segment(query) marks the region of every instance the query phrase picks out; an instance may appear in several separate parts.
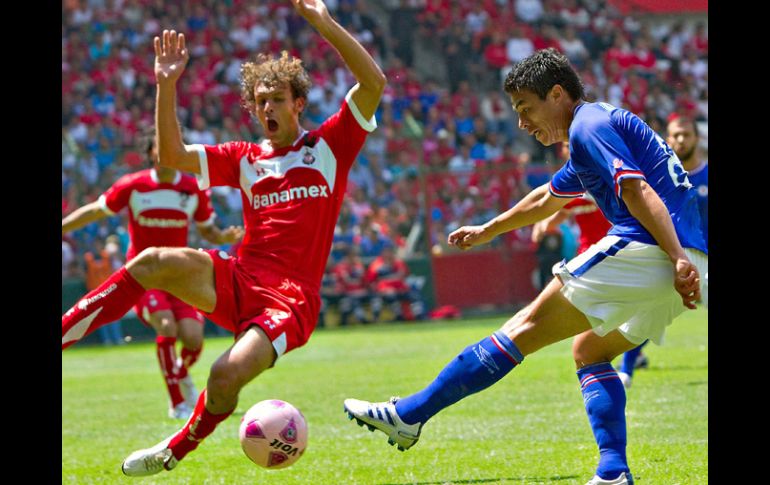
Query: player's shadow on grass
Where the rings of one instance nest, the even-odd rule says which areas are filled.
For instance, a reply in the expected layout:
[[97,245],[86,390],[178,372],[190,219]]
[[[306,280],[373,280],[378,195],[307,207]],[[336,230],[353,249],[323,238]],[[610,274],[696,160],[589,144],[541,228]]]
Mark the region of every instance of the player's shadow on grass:
[[569,476],[558,476],[546,478],[542,477],[520,477],[498,478],[475,479],[459,480],[445,480],[439,481],[417,482],[389,483],[383,483],[378,485],[439,485],[462,484],[477,484],[484,483],[507,482],[509,481],[514,482],[535,483],[556,482],[566,480],[571,480],[579,477],[576,475],[571,475]]

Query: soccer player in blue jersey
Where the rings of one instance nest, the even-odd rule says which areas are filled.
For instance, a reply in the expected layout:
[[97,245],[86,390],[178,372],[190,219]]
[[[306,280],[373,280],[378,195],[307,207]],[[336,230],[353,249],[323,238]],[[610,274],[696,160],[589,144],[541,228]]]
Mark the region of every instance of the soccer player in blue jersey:
[[[667,134],[667,143],[671,146],[687,172],[688,179],[696,191],[701,223],[701,231],[708,248],[708,164],[706,160],[701,160],[698,153],[699,137],[697,125],[694,120],[682,117],[677,113],[673,113],[668,117]],[[622,361],[617,371],[626,389],[631,386],[634,369],[647,366],[648,358],[641,352],[647,342],[623,354]],[[702,298],[703,302],[707,307],[707,292],[708,274],[702,275],[704,281]]]
[[346,398],[344,406],[350,417],[384,432],[402,451],[416,444],[425,423],[442,409],[497,382],[534,351],[575,335],[573,353],[586,410],[601,455],[595,475],[587,484],[633,484],[626,456],[625,390],[610,360],[648,339],[660,344],[667,325],[687,308],[693,309],[701,296],[699,275],[707,273],[707,249],[701,233],[696,195],[677,156],[659,136],[634,114],[607,104],[585,102],[582,82],[565,57],[552,49],[538,51],[514,66],[505,81],[505,90],[519,116],[519,126],[545,146],[568,141],[571,159],[554,175],[552,181],[533,190],[515,206],[482,225],[462,227],[449,234],[448,242],[464,250],[488,242],[498,235],[540,221],[562,208],[572,199],[588,191],[613,225],[605,238],[570,261],[554,265],[555,277],[535,299],[490,336],[469,346],[447,364],[434,381],[424,389],[405,398],[375,403]]

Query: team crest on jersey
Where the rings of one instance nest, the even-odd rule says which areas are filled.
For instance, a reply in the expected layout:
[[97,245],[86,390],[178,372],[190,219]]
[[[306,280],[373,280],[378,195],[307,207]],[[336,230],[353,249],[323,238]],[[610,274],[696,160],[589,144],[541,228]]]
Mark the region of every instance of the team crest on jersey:
[[617,158],[613,160],[613,167],[616,169],[620,169],[623,165],[623,161]]
[[304,164],[309,165],[315,162],[315,157],[309,149],[306,149],[304,154],[302,160]]

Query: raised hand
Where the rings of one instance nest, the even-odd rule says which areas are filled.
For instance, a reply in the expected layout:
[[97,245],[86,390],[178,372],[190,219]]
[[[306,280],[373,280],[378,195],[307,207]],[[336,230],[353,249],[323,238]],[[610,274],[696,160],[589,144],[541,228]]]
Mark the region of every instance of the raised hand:
[[490,241],[494,236],[484,229],[484,226],[463,226],[451,233],[448,237],[448,244],[453,245],[464,250]]
[[162,39],[156,36],[154,39],[154,48],[156,57],[154,70],[156,77],[157,83],[176,83],[183,72],[189,59],[189,52],[185,45],[185,36],[181,33],[177,34],[174,30],[164,30],[162,34]]
[[318,26],[320,21],[327,21],[330,17],[327,7],[322,0],[290,0],[292,4],[299,14],[308,21],[311,25]]

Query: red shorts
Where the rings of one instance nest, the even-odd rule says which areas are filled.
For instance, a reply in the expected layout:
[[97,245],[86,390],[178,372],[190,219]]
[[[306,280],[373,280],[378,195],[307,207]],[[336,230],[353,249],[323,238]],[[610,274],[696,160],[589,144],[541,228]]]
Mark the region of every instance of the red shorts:
[[279,275],[277,270],[262,269],[258,270],[245,269],[238,259],[231,256],[222,250],[203,250],[210,255],[214,264],[216,295],[216,305],[212,313],[203,313],[215,323],[234,333],[236,337],[253,325],[257,325],[265,332],[272,342],[278,357],[305,344],[315,328],[320,310],[320,302],[319,289],[305,282]]
[[144,324],[149,325],[150,315],[158,311],[170,310],[177,321],[184,319],[193,319],[199,321],[202,325],[204,321],[203,315],[193,307],[167,292],[160,290],[148,290],[141,298],[134,308],[138,317]]

